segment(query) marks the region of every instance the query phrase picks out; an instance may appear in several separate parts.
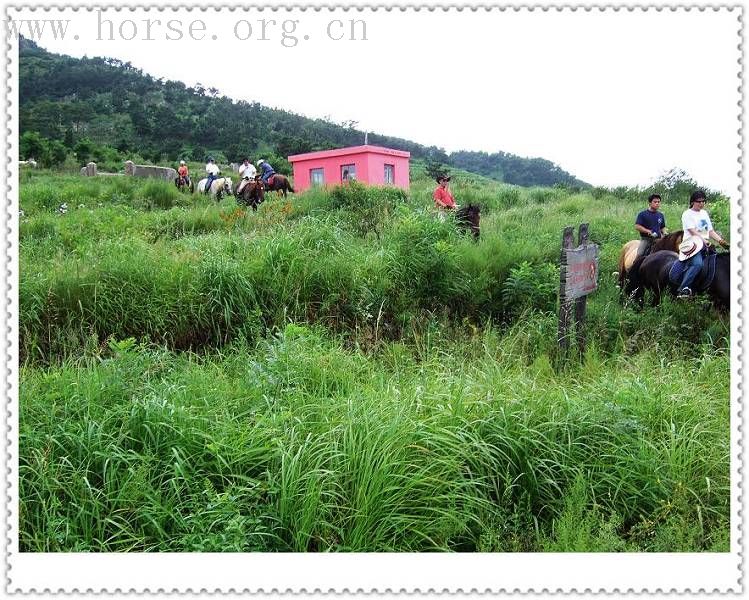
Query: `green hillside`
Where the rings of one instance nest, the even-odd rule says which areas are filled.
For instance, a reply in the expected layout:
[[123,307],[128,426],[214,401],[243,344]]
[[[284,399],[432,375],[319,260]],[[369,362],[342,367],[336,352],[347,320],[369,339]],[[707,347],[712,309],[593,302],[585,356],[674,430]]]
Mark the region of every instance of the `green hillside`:
[[[20,158],[33,157],[47,166],[66,165],[72,169],[92,159],[108,170],[120,169],[125,159],[170,164],[179,159],[203,161],[210,152],[222,163],[239,162],[244,155],[265,155],[279,171],[288,173],[287,155],[296,153],[363,144],[364,134],[350,123],[342,125],[321,119],[312,119],[252,102],[232,100],[213,88],[189,87],[180,82],[155,79],[129,64],[112,58],[74,58],[48,52],[29,40],[20,39]],[[426,146],[404,139],[369,133],[369,143],[410,151],[414,158],[460,167],[504,181],[526,185],[581,184],[574,177],[548,161],[503,154],[501,169],[471,168],[465,164],[463,153],[448,155],[440,148]]]

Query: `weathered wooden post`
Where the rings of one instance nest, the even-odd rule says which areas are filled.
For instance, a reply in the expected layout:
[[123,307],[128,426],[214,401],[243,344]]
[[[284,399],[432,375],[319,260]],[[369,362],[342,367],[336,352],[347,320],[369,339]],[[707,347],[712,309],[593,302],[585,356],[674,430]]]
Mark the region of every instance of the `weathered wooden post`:
[[[587,298],[587,294],[580,297],[575,300],[575,319],[577,334],[578,349],[581,357],[584,354],[586,341],[584,324],[586,311]],[[579,225],[578,236],[578,242],[581,247],[586,247],[589,241],[588,228],[588,223],[584,223]],[[593,289],[597,288],[597,245],[594,257],[595,263],[593,280],[595,285]],[[588,265],[588,270],[591,268]]]
[[598,245],[589,243],[588,223],[579,225],[578,236],[578,246],[574,248],[574,230],[571,226],[564,229],[560,262],[560,311],[558,333],[558,342],[560,350],[560,365],[567,357],[569,349],[574,307],[574,326],[577,336],[577,345],[580,356],[584,354],[586,341],[584,327],[587,295],[597,290],[598,270]]
[[572,300],[568,298],[566,282],[567,278],[567,250],[572,249],[574,245],[574,231],[573,227],[566,227],[563,231],[561,255],[560,260],[560,307],[558,331],[558,343],[560,350],[560,355],[565,357],[569,347],[569,333],[572,310]]

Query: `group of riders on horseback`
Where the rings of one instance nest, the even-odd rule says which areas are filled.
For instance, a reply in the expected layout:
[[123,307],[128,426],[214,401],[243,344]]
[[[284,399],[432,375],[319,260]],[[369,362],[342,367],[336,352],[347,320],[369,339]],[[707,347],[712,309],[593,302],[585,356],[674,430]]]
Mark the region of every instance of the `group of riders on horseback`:
[[689,208],[682,213],[682,230],[672,233],[668,232],[664,215],[659,211],[661,198],[658,194],[651,194],[648,199],[648,208],[637,215],[634,227],[640,235],[640,240],[627,243],[622,250],[619,263],[619,281],[624,294],[642,304],[646,289],[653,293],[653,305],[658,305],[663,291],[671,291],[679,299],[691,299],[696,293],[708,292],[718,307],[727,309],[730,299],[730,262],[728,252],[718,256],[712,242],[726,249],[730,246],[714,228],[705,207],[707,200],[705,191],[696,190],[690,195]]
[[[639,213],[635,221],[635,228],[641,239],[629,242],[623,247],[619,261],[619,284],[625,295],[642,304],[645,291],[653,292],[653,305],[659,304],[662,292],[670,290],[678,299],[690,299],[697,293],[708,292],[719,307],[727,309],[730,298],[730,260],[727,252],[717,256],[712,241],[728,250],[729,244],[714,228],[705,207],[707,200],[704,190],[696,190],[690,195],[689,208],[682,213],[682,230],[669,234],[664,214],[659,211],[661,198],[659,194],[651,194],[648,199],[648,208]],[[275,172],[271,165],[262,158],[254,165],[246,157],[239,168],[241,179],[236,191],[237,201],[256,210],[263,201],[265,191],[294,192],[287,178]],[[478,239],[480,211],[477,205],[458,207],[448,187],[450,176],[439,175],[433,197],[438,216],[443,220],[448,213],[454,213],[456,222],[460,227],[469,231]],[[220,198],[224,193],[232,194],[231,179],[220,177],[220,170],[211,156],[205,167],[207,177],[199,182],[198,191]],[[180,162],[176,184],[181,189],[194,189],[185,160]]]
[[[239,168],[241,180],[235,192],[233,192],[230,178],[220,176],[220,170],[213,157],[209,156],[205,167],[206,177],[198,183],[198,191],[205,194],[210,194],[218,199],[225,193],[230,194],[235,193],[237,199],[256,210],[258,205],[263,201],[263,195],[265,191],[277,191],[283,193],[285,198],[287,192],[295,192],[285,176],[276,173],[272,166],[264,159],[259,159],[254,166],[246,157]],[[175,184],[180,190],[187,190],[194,191],[195,187],[190,177],[189,170],[185,161],[181,159]],[[256,169],[260,169],[259,176]]]

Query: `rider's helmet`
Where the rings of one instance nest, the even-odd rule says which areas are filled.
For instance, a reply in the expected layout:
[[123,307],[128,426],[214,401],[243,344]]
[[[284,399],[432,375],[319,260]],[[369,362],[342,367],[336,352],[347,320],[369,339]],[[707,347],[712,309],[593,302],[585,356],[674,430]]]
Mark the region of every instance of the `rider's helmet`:
[[256,164],[256,166],[260,166],[266,161],[263,159],[259,159]]
[[181,160],[180,163],[180,165],[184,165],[187,163],[183,160]]

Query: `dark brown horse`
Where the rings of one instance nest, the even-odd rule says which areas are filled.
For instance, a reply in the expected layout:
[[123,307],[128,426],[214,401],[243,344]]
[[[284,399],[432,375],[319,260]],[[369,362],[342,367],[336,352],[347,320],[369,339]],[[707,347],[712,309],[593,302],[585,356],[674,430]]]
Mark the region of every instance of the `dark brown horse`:
[[[618,264],[618,278],[620,291],[625,289],[628,275],[637,257],[637,252],[639,245],[639,240],[631,240],[624,245],[621,251]],[[678,247],[683,238],[683,230],[677,230],[655,241],[652,246],[649,254],[664,250],[678,251]]]
[[[276,173],[270,177],[269,182],[265,184],[265,191],[270,192],[274,191],[286,198],[287,192],[294,193],[296,192],[292,187],[287,177],[281,174]],[[258,182],[260,179],[260,175],[255,178]]]
[[179,191],[183,192],[188,191],[191,193],[194,193],[195,188],[193,180],[188,177],[178,176],[175,180],[175,184]]
[[[678,260],[678,253],[670,251],[658,251],[644,257],[638,258],[633,265],[624,291],[627,296],[635,301],[638,305],[642,306],[646,292],[652,292],[652,306],[659,306],[664,292],[675,295],[677,286],[670,278],[671,269]],[[717,308],[725,313],[730,307],[730,252],[721,252],[715,258],[715,272],[708,286],[702,281],[703,273],[700,274],[695,282],[697,293],[707,293]]]
[[480,205],[469,204],[458,209],[455,214],[455,219],[458,226],[462,231],[470,231],[476,241],[479,239],[480,233]]
[[264,201],[264,188],[261,182],[256,179],[255,181],[248,181],[242,189],[241,193],[237,194],[237,203],[245,206],[252,207],[253,211],[257,211],[258,206]]

